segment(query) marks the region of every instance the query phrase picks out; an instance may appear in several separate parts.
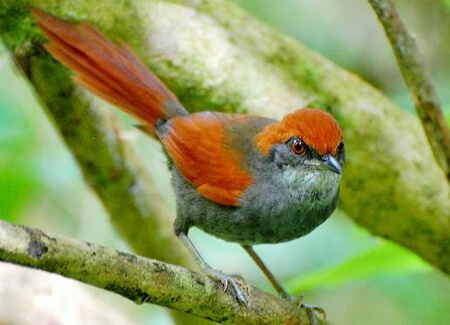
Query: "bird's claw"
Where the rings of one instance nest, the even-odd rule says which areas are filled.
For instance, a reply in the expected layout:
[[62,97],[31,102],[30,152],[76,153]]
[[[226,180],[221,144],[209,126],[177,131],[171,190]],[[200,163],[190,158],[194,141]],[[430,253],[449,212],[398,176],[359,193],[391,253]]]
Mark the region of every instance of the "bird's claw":
[[248,304],[247,300],[243,291],[234,277],[226,274],[217,270],[211,269],[209,269],[205,272],[212,276],[219,279],[222,283],[224,292],[226,292],[229,288],[230,284],[233,289],[234,293],[238,302],[242,304],[247,307],[249,305]]
[[220,279],[223,286],[223,291],[226,292],[228,288],[228,280],[223,278]]
[[326,314],[325,311],[322,307],[313,305],[309,305],[304,303],[300,303],[302,304],[298,305],[306,311],[311,325],[316,325],[318,324],[317,317],[317,313],[320,313],[322,316],[322,318],[325,322],[326,318]]
[[291,297],[291,299],[295,304],[297,306],[305,310],[308,316],[311,325],[317,325],[318,323],[317,313],[321,314],[323,320],[325,321],[326,319],[326,313],[324,309],[322,307],[314,305],[310,305],[303,302],[304,297],[303,294],[298,297]]
[[303,303],[301,305],[300,303],[300,308],[303,308],[308,309],[314,312],[321,314],[323,319],[326,320],[326,313],[324,309],[322,307],[314,305],[311,305]]

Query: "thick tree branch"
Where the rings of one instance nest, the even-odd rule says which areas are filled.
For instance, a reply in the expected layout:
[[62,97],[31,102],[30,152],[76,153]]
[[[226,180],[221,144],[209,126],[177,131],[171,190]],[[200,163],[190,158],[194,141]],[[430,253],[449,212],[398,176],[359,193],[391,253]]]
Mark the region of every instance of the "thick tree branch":
[[441,110],[441,105],[439,101],[432,81],[426,72],[419,49],[417,48],[415,40],[403,22],[391,0],[369,0],[369,1],[383,26],[393,49],[398,63],[404,79],[413,97],[416,109],[421,120],[429,142],[433,150],[434,156],[446,175],[450,183],[450,132],[447,126]]
[[65,276],[121,295],[139,304],[146,303],[156,304],[222,323],[233,324],[309,324],[306,311],[285,300],[276,298],[249,286],[244,286],[249,302],[248,307],[241,306],[232,295],[224,291],[221,283],[206,276],[181,267],[129,254],[119,252],[111,249],[72,239],[46,234],[39,230],[13,225],[0,219],[0,260],[47,271]]

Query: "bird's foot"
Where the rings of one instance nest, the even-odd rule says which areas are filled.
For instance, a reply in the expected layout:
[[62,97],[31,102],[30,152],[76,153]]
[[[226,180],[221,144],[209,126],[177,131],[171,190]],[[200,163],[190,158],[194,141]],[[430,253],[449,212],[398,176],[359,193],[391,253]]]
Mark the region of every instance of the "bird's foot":
[[304,296],[302,293],[300,296],[296,297],[290,296],[290,300],[298,307],[305,309],[305,310],[307,314],[311,325],[318,325],[318,319],[317,315],[319,314],[323,317],[321,317],[325,322],[326,318],[326,313],[324,309],[322,307],[314,305],[310,305],[303,302]]
[[[242,289],[238,283],[235,277],[232,276],[211,268],[209,268],[204,270],[205,273],[212,276],[213,277],[218,279],[221,281],[224,288],[224,291],[226,291],[231,287],[234,292],[235,296],[239,303],[243,304],[244,306],[248,306],[248,303],[245,295]],[[242,277],[239,278],[242,279]]]

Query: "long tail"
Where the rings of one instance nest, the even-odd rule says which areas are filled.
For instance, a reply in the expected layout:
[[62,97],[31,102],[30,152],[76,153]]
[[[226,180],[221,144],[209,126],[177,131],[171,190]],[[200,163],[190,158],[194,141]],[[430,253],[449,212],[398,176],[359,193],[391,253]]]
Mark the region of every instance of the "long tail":
[[40,10],[32,8],[32,13],[36,19],[39,27],[50,42],[45,45],[46,49],[58,60],[66,66],[76,72],[75,80],[102,98],[137,118],[144,123],[144,127],[150,134],[154,135],[154,125],[157,120],[170,118],[177,115],[184,115],[188,114],[179,102],[177,98],[164,84],[157,76],[153,74],[137,56],[124,42],[118,47],[87,22],[75,24],[64,21]]

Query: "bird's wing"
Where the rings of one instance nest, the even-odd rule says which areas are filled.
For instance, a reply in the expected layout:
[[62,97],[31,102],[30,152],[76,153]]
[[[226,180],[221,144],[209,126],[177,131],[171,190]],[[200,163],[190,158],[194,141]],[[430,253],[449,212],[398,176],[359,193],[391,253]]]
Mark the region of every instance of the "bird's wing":
[[237,123],[245,123],[250,117],[243,115],[231,115],[214,112],[203,112],[174,118],[164,125],[164,131],[158,134],[160,139],[177,168],[189,183],[194,186],[201,195],[218,204],[229,206],[239,206],[239,198],[252,181],[251,175],[244,166],[241,154],[227,143],[227,129]]

